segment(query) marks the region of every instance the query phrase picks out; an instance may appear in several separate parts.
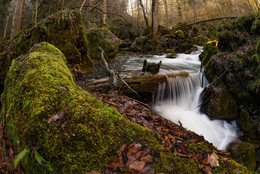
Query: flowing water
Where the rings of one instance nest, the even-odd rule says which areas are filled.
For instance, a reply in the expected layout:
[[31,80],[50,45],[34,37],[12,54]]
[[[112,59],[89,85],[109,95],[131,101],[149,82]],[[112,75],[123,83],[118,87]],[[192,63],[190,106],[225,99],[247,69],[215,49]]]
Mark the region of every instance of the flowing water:
[[[206,140],[210,142],[219,149],[225,150],[230,142],[238,140],[237,129],[235,122],[229,123],[222,120],[211,120],[204,114],[200,112],[200,107],[201,101],[200,97],[203,90],[207,84],[207,80],[202,77],[202,73],[200,71],[201,63],[198,56],[202,51],[202,47],[198,47],[199,51],[194,52],[190,54],[178,54],[175,59],[166,58],[166,55],[158,56],[145,57],[148,62],[153,62],[157,63],[162,60],[160,74],[165,74],[181,72],[188,72],[190,77],[183,77],[179,76],[172,78],[168,77],[166,82],[160,84],[153,101],[153,109],[162,116],[178,124],[180,121],[183,127],[195,132],[200,135],[203,135]],[[142,66],[143,58],[133,57],[125,60],[123,66],[124,70],[132,71],[135,70],[140,70]]]

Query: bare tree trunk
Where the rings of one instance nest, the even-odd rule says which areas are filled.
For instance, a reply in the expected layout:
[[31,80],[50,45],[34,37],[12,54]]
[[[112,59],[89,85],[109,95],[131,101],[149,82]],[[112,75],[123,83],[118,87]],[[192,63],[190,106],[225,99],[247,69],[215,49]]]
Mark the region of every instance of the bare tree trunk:
[[86,2],[86,0],[84,0],[79,10],[81,12],[83,7]]
[[193,4],[194,12],[194,22],[196,22],[196,7],[195,0],[193,0]]
[[182,14],[181,7],[179,1],[180,0],[176,0],[177,4],[178,13],[179,17],[179,21],[182,21]]
[[12,3],[16,0],[12,0],[9,5],[8,10],[8,11],[7,15],[6,20],[4,31],[3,40],[6,38],[7,30],[8,27],[10,14],[12,5],[14,4]]
[[107,24],[106,23],[107,17],[107,0],[103,0],[103,12],[104,10],[103,17],[103,25]]
[[35,0],[35,14],[34,23],[36,24],[37,23],[38,11],[38,0]]
[[260,11],[260,5],[258,0],[253,0],[255,6],[258,12]]
[[159,26],[158,21],[158,0],[152,0],[152,31],[153,37],[157,37],[158,33],[158,24]]
[[16,35],[22,28],[22,24],[23,14],[24,4],[25,0],[18,0],[15,10],[13,17],[12,25],[11,36],[12,37]]
[[167,1],[165,0],[164,1],[165,13],[165,17],[166,27],[170,26],[169,25],[168,11]]
[[140,5],[142,9],[144,20],[146,24],[146,27],[149,33],[150,33],[150,30],[149,27],[150,29],[149,24],[146,14],[146,10],[145,12],[144,6],[142,2],[142,0],[139,0],[140,4]]

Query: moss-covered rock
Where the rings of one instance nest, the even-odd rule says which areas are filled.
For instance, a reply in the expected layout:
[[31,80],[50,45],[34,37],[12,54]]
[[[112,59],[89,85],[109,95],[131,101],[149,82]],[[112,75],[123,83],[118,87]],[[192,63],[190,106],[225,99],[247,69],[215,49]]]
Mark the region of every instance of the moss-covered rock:
[[218,45],[218,41],[210,41],[206,43],[206,45],[205,43],[203,47],[203,51],[199,56],[199,57],[203,65],[206,65],[209,61],[211,57],[219,52],[217,45]]
[[100,60],[101,56],[101,52],[99,48],[99,47],[105,51],[105,57],[108,59],[113,59],[117,55],[119,46],[120,45],[120,41],[108,28],[104,27],[100,28],[90,28],[87,33],[87,38],[89,42],[90,47],[89,48],[89,53],[90,57],[94,60]]
[[[87,72],[93,69],[93,63],[88,54],[88,42],[85,35],[82,22],[82,18],[81,14],[77,11],[61,11],[50,16],[42,21],[31,27],[27,27],[10,41],[5,44],[5,47],[0,49],[1,54],[0,57],[0,63],[1,67],[0,72],[0,87],[3,88],[3,81],[11,63],[11,60],[23,54],[26,54],[29,49],[35,44],[44,41],[51,43],[62,51],[66,57],[70,68],[75,68]],[[0,93],[2,90],[0,89]]]
[[[204,63],[205,67],[205,72],[207,79],[211,82],[215,81],[214,87],[226,89],[229,94],[235,99],[238,110],[237,117],[237,123],[243,133],[242,140],[260,144],[259,132],[260,133],[259,127],[260,123],[260,112],[259,108],[260,102],[260,68],[259,64],[260,60],[259,54],[260,46],[258,30],[254,29],[258,27],[259,15],[252,15],[251,16],[239,18],[233,22],[221,23],[218,28],[218,46],[221,51],[212,53],[216,55],[209,56],[207,63]],[[206,54],[202,54],[200,58],[206,57]],[[222,101],[218,103],[221,105]],[[247,41],[243,40],[246,38]],[[206,52],[207,48],[205,48]]]
[[180,46],[179,44],[175,50],[177,53],[184,53],[188,54],[192,52],[192,51],[196,51],[197,49],[197,47],[190,43],[181,43]]
[[237,119],[238,111],[237,105],[235,100],[229,92],[224,88],[218,88],[214,87],[210,86],[212,87],[205,88],[203,92],[203,100],[206,101],[202,104],[201,109],[204,113],[205,113],[212,119],[232,120],[236,120]]
[[255,151],[255,146],[252,144],[248,142],[245,142],[241,143],[236,143],[232,144],[229,148],[230,154],[231,152],[231,157],[241,164],[247,167],[249,170],[254,171],[256,168]]
[[[57,173],[64,172],[85,172],[93,170],[101,170],[105,161],[109,161],[115,156],[117,151],[122,144],[137,141],[137,142],[150,143],[155,147],[158,143],[149,130],[130,122],[119,114],[116,110],[108,107],[77,86],[74,82],[71,74],[65,63],[66,61],[62,53],[55,47],[47,43],[41,43],[41,46],[32,50],[26,57],[13,60],[12,65],[5,81],[5,90],[2,96],[2,102],[4,107],[2,113],[7,124],[7,131],[9,136],[20,151],[26,148],[31,150],[35,148],[43,158],[49,161]],[[39,165],[35,164],[29,155],[23,162],[24,171],[40,171],[44,168]],[[64,115],[55,119],[55,115],[60,115],[62,111]]]

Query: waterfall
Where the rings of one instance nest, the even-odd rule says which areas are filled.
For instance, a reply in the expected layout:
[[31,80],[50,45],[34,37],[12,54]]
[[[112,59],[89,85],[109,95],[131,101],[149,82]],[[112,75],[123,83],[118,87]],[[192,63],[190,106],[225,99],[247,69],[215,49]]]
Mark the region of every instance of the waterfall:
[[[200,135],[203,135],[206,140],[214,144],[219,149],[225,150],[230,142],[238,140],[236,122],[229,123],[222,120],[210,120],[207,115],[200,112],[200,106],[201,102],[200,95],[207,83],[206,79],[202,77],[202,73],[200,72],[201,64],[199,56],[202,51],[202,47],[198,47],[198,51],[195,51],[190,54],[177,54],[177,57],[173,59],[169,58],[166,58],[166,55],[161,55],[147,56],[143,59],[138,56],[126,57],[121,57],[119,62],[116,67],[119,67],[121,72],[126,71],[136,71],[140,72],[142,68],[144,59],[145,59],[150,63],[155,63],[162,62],[159,74],[164,74],[164,75],[176,73],[177,74],[183,74],[179,72],[185,72],[185,76],[168,77],[166,82],[160,84],[153,99],[153,109],[162,116],[178,124],[180,121],[184,127],[195,132]],[[187,77],[187,73],[190,75]]]
[[206,79],[203,79],[202,73],[198,70],[199,71],[190,73],[188,77],[176,76],[178,77],[168,77],[166,82],[160,84],[153,99],[153,107],[155,111],[167,119],[171,120],[177,124],[181,122],[183,127],[193,131],[200,135],[203,135],[206,140],[210,142],[219,149],[226,150],[229,143],[233,142],[238,140],[237,129],[235,122],[229,123],[223,120],[211,120],[204,114],[200,112],[200,108],[201,102],[200,96],[203,90],[206,85]]

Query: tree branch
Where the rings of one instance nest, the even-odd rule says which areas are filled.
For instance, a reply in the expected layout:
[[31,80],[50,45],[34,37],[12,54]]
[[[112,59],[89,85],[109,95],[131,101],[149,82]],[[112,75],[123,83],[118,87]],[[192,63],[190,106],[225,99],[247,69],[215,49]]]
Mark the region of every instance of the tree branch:
[[[105,12],[100,8],[95,6],[87,5],[83,5],[83,7],[88,8],[93,8],[98,10],[104,14],[107,14],[116,16],[120,17],[127,23],[128,23],[126,19],[121,15],[115,13],[111,13]],[[76,6],[78,7],[73,7],[70,9],[74,9],[81,8],[81,6]]]
[[198,24],[203,23],[214,21],[226,19],[234,19],[239,18],[234,16],[232,17],[221,17],[205,20],[203,20],[192,23],[184,25],[174,28],[170,29],[172,30],[175,30],[186,27]]

